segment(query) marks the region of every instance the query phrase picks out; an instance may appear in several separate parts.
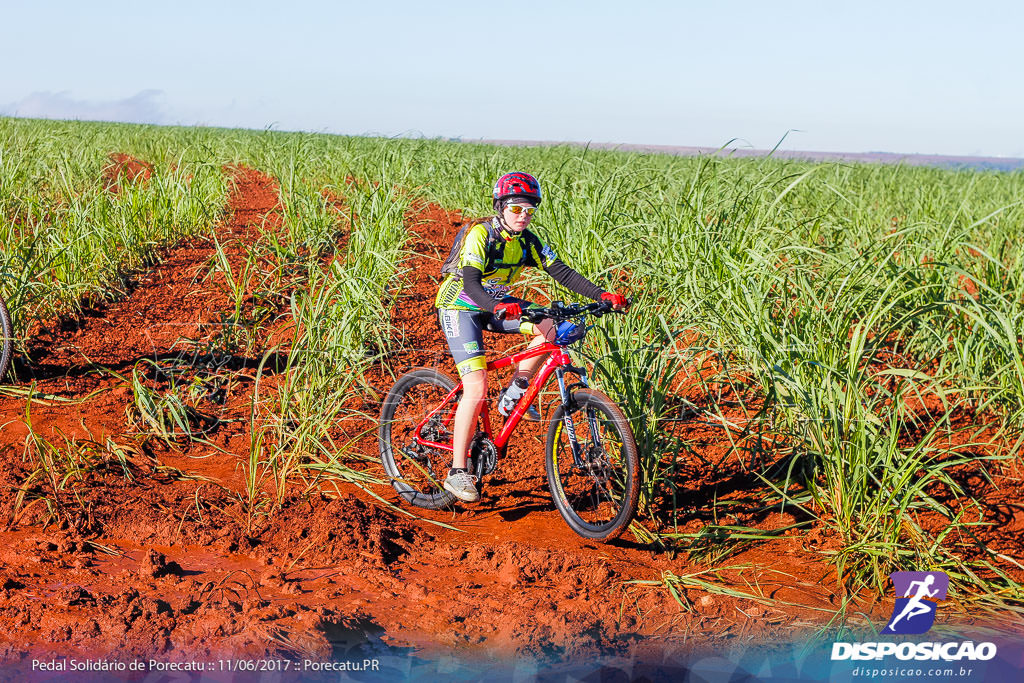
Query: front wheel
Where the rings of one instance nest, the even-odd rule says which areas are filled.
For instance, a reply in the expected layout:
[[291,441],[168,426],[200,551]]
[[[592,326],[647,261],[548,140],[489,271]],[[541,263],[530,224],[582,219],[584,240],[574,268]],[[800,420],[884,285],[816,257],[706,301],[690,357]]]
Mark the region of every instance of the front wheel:
[[396,490],[408,503],[421,507],[435,509],[453,505],[455,496],[442,488],[452,457],[451,452],[418,444],[415,438],[416,428],[435,408],[439,408],[420,430],[420,438],[436,443],[451,444],[451,420],[458,403],[459,394],[442,406],[445,397],[456,387],[456,381],[446,374],[429,368],[419,368],[406,373],[398,379],[387,395],[382,406],[379,429],[379,447],[382,463]]
[[2,335],[0,350],[0,382],[2,382],[8,370],[11,359],[14,340],[10,317],[5,302],[0,297],[0,335]]
[[581,464],[575,462],[565,416],[567,407],[559,406],[554,412],[549,427],[546,444],[546,461],[548,481],[555,505],[570,527],[582,537],[605,541],[617,538],[628,526],[636,513],[639,491],[639,471],[637,449],[629,423],[621,411],[606,394],[592,389],[579,389],[574,392],[568,413],[579,445]]

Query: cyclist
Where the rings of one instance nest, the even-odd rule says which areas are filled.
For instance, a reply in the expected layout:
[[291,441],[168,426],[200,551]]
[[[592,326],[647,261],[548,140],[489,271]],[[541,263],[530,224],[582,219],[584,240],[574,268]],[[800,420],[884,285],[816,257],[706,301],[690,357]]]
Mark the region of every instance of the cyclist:
[[[435,302],[441,327],[463,382],[463,394],[457,409],[453,426],[453,464],[442,486],[461,500],[471,503],[479,500],[475,477],[465,470],[468,452],[478,414],[487,395],[487,373],[482,331],[535,335],[528,348],[556,339],[557,325],[548,319],[536,324],[520,321],[522,310],[534,304],[507,294],[524,267],[541,267],[556,281],[571,291],[594,300],[610,302],[616,309],[625,309],[628,303],[623,295],[605,291],[568,266],[528,227],[542,197],[540,185],[536,178],[525,172],[513,172],[500,176],[491,191],[495,216],[468,224],[459,232],[442,270],[447,276],[440,286]],[[521,362],[511,379],[530,378],[546,357],[542,355]],[[538,422],[541,416],[532,405],[524,418]]]

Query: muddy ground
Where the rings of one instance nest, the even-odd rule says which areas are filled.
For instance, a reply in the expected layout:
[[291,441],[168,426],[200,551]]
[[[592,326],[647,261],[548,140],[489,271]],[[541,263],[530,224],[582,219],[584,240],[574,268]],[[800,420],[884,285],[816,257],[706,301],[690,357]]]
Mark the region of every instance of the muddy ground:
[[[701,578],[769,598],[758,602],[690,588],[682,597],[685,607],[660,586],[629,583],[705,570],[710,565],[625,539],[604,545],[580,538],[566,526],[550,501],[542,461],[543,427],[524,424],[478,504],[449,511],[400,514],[352,484],[288,498],[281,510],[251,512],[242,502],[250,437],[245,427],[258,357],[209,355],[231,301],[221,282],[207,276],[215,247],[207,237],[172,247],[152,270],[134,274],[123,297],[33,329],[27,355],[16,359],[17,387],[33,387],[35,398],[11,391],[0,398],[0,660],[7,664],[52,657],[342,657],[352,648],[376,647],[423,656],[529,656],[541,662],[612,654],[664,663],[675,653],[713,644],[794,640],[823,627],[847,596],[823,552],[838,546],[822,527],[811,524],[750,545],[718,564],[732,568]],[[237,373],[236,381],[219,394],[221,426],[200,442],[170,448],[142,438],[131,385],[133,371],[145,372],[145,361],[172,358],[184,352]],[[431,313],[438,266],[462,217],[437,206],[420,204],[406,216],[410,230],[418,234],[391,321],[403,332],[396,352],[366,375],[380,396],[406,366],[451,364]],[[713,518],[712,503],[719,498],[743,499],[757,483],[742,463],[726,463],[710,476],[700,462],[719,462],[728,450],[720,428],[694,420],[684,435],[698,444],[700,458],[682,464],[689,508],[681,525],[692,532],[711,522],[775,530],[806,520],[741,504],[728,518]],[[228,207],[214,230],[234,264],[258,228],[280,224],[277,183],[255,169],[235,168]],[[1019,559],[1024,518],[1019,471],[1010,468],[991,483],[977,482],[991,516],[978,532],[1002,552]],[[59,451],[86,454],[93,467],[70,481],[48,482],[45,471],[25,484],[40,455],[60,459]],[[371,459],[378,453],[371,421],[355,416],[339,429]],[[855,603],[861,620],[885,621],[892,599],[865,596]],[[148,165],[117,157],[131,180],[147,177]],[[374,398],[367,392],[353,398],[353,407],[373,414]],[[400,501],[388,485],[371,490],[401,508]],[[511,349],[520,339],[495,339],[494,348]],[[284,318],[269,334],[288,335]]]

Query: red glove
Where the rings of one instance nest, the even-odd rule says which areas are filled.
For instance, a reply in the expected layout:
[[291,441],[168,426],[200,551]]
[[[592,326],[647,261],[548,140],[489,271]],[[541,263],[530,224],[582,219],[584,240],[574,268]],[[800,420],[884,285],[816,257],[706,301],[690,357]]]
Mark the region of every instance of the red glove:
[[[513,302],[511,303],[500,303],[495,306],[495,310],[494,312],[497,317],[507,319],[505,320],[521,318],[522,310],[520,304]],[[504,315],[500,315],[502,312]]]
[[624,309],[628,307],[628,303],[626,297],[619,293],[605,292],[599,297],[603,301],[611,303],[614,309]]

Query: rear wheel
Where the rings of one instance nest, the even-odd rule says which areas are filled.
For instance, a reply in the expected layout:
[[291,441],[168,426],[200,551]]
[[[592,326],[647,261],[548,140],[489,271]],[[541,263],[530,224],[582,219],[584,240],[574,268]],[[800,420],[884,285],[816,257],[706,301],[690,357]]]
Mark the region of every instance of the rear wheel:
[[450,506],[455,500],[454,495],[443,489],[442,485],[452,461],[452,451],[420,445],[414,439],[417,426],[434,409],[441,406],[421,430],[420,437],[427,440],[448,445],[452,443],[451,421],[461,393],[457,394],[442,407],[442,402],[458,383],[448,375],[433,369],[421,368],[409,372],[399,378],[386,397],[382,407],[379,430],[379,448],[383,465],[394,487],[407,502],[420,507],[435,509]]
[[575,390],[569,413],[580,449],[582,465],[577,467],[574,459],[565,420],[565,406],[559,406],[551,417],[546,444],[546,460],[548,481],[555,505],[569,526],[581,536],[598,540],[610,540],[618,536],[628,527],[636,511],[639,489],[639,473],[637,449],[629,423],[621,411],[607,395],[592,389]]
[[14,341],[12,327],[10,317],[5,302],[0,297],[0,335],[2,335],[0,346],[0,383],[8,371],[11,359]]

